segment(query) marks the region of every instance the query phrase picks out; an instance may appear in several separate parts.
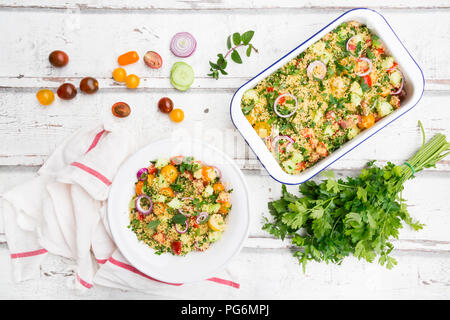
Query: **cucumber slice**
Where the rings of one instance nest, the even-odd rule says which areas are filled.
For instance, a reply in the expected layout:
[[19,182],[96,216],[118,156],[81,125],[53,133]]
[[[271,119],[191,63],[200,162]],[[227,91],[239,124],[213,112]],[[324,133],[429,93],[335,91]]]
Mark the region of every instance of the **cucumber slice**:
[[172,66],[171,73],[171,83],[176,87],[183,89],[187,87],[187,88],[191,86],[194,80],[194,72],[191,66],[184,62],[177,62]]
[[180,86],[176,84],[171,80],[171,83],[173,87],[181,91],[186,91],[191,87],[189,86]]

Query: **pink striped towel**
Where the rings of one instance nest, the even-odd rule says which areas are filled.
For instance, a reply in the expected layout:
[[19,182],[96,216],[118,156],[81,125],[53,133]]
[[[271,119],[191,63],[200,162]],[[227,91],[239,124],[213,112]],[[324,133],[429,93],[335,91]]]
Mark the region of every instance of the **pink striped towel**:
[[[75,261],[75,273],[71,286],[82,291],[97,285],[123,289],[140,291],[168,297],[188,298],[194,287],[205,293],[209,290],[223,290],[230,292],[229,288],[239,288],[239,284],[232,280],[228,271],[224,270],[221,275],[194,284],[170,284],[156,280],[133,267],[121,254],[112,240],[107,225],[105,207],[111,181],[121,164],[135,149],[133,136],[123,128],[101,124],[91,128],[80,129],[64,141],[54,152],[40,169],[36,177],[14,188],[3,195],[3,209],[0,220],[3,218],[4,231],[11,255],[13,278],[16,282],[39,277],[41,263],[49,253],[69,258]],[[235,294],[231,293],[226,297],[231,297]]]

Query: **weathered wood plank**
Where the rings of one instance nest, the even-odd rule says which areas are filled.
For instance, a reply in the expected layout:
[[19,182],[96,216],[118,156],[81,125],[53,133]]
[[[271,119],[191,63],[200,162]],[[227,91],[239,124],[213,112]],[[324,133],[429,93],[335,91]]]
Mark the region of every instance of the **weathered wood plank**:
[[[172,90],[163,90],[155,92],[136,92],[124,89],[119,91],[103,90],[92,96],[80,94],[73,100],[69,101],[56,100],[51,106],[46,107],[40,106],[36,99],[34,90],[16,91],[0,89],[0,133],[2,140],[0,147],[0,165],[18,165],[31,166],[40,165],[62,140],[81,126],[95,123],[101,120],[116,121],[128,127],[135,133],[138,144],[143,145],[170,135],[189,135],[214,145],[236,159],[241,167],[247,169],[262,170],[255,157],[235,128],[229,116],[229,103],[233,92],[200,91],[195,94],[187,94]],[[421,143],[421,134],[416,120],[422,120],[428,138],[438,132],[450,136],[448,125],[450,117],[447,106],[448,96],[444,94],[426,94],[418,106],[333,164],[332,169],[353,169],[360,168],[368,161],[374,159],[401,163],[417,151]],[[185,110],[185,120],[179,124],[172,123],[167,115],[157,111],[157,101],[164,96],[171,96],[176,106]],[[116,101],[125,101],[132,107],[132,114],[126,119],[113,118],[110,108]],[[450,159],[445,159],[437,166],[436,170],[450,171]]]
[[[406,299],[442,299],[450,295],[449,276],[449,255],[445,253],[440,254],[430,253],[393,252],[393,256],[397,259],[398,265],[391,270],[380,266],[375,263],[371,264],[351,258],[346,259],[341,266],[315,263],[309,263],[304,274],[288,249],[273,250],[244,248],[240,254],[230,264],[228,270],[241,285],[240,290],[227,291],[219,290],[213,286],[207,292],[209,299],[224,299],[232,297],[238,299]],[[159,299],[159,297],[134,291],[125,291],[96,286],[81,295],[66,288],[66,283],[74,273],[73,261],[49,255],[42,266],[40,278],[20,283],[12,283],[9,253],[4,246],[0,245],[0,285],[0,299],[35,299],[38,295],[40,299]],[[204,299],[205,291],[190,290],[188,299]]]
[[331,0],[320,1],[302,0],[280,0],[276,1],[266,0],[254,0],[250,1],[238,0],[225,0],[219,1],[211,0],[207,1],[203,0],[160,0],[148,2],[131,2],[123,0],[81,0],[70,2],[57,2],[49,0],[43,0],[39,1],[33,0],[24,2],[20,1],[14,1],[2,0],[0,3],[0,8],[12,8],[21,9],[25,8],[36,9],[59,9],[63,10],[68,9],[91,10],[97,9],[122,10],[178,10],[182,11],[189,10],[230,10],[243,9],[247,10],[264,9],[276,10],[277,9],[348,9],[356,7],[368,7],[394,9],[445,9],[450,7],[448,1],[442,0],[430,0],[425,3],[419,0],[396,0],[392,1],[388,0],[380,0],[372,3],[362,0],[349,0],[345,1]]
[[[416,232],[405,226],[400,232],[399,240],[394,242],[396,249],[403,251],[434,252],[450,252],[450,240],[447,227],[450,223],[450,200],[447,194],[450,187],[450,173],[432,172],[427,170],[417,175],[416,179],[406,182],[403,196],[407,201],[409,211],[412,217],[425,224],[424,229]],[[251,171],[244,171],[248,185],[253,189],[250,195],[251,219],[249,238],[246,243],[246,247],[271,249],[276,248],[289,248],[289,242],[274,239],[270,234],[262,230],[262,226],[265,222],[264,217],[270,218],[267,207],[267,202],[279,198],[281,194],[281,185],[266,175],[261,175],[257,172]],[[20,167],[0,167],[0,194],[12,187],[26,181],[34,176],[39,167],[24,168]],[[358,171],[337,171],[337,178],[343,178],[356,175]],[[288,186],[288,191],[298,195],[298,186]],[[320,177],[313,178],[318,181]]]
[[[251,12],[238,12],[232,15],[222,14],[211,14],[200,11],[177,15],[177,24],[172,23],[174,15],[163,11],[151,13],[132,12],[128,13],[120,11],[104,14],[95,12],[87,14],[70,11],[18,11],[12,15],[7,11],[0,11],[0,25],[15,32],[5,32],[0,39],[0,46],[9,49],[0,51],[0,56],[1,86],[29,86],[17,78],[36,79],[35,85],[47,85],[56,86],[54,82],[66,78],[80,78],[88,75],[107,80],[104,86],[113,86],[110,80],[112,70],[117,66],[116,59],[119,54],[131,50],[136,50],[142,55],[148,50],[158,51],[165,62],[160,70],[152,70],[144,66],[142,61],[126,68],[129,73],[135,73],[147,80],[143,81],[144,86],[160,88],[169,86],[168,78],[173,62],[181,60],[170,53],[169,44],[173,34],[180,31],[179,26],[183,26],[183,30],[191,32],[197,38],[198,46],[194,55],[184,60],[193,66],[199,82],[193,87],[232,87],[257,74],[297,46],[338,16],[341,11],[337,11],[291,12],[264,11],[257,15]],[[450,77],[450,66],[447,62],[446,52],[450,51],[450,43],[447,38],[450,28],[447,22],[450,18],[450,9],[407,13],[400,11],[389,11],[385,13],[386,18],[423,70],[429,84],[440,90],[447,90]],[[231,32],[238,31],[243,32],[250,29],[256,30],[252,43],[259,49],[259,53],[245,58],[245,65],[229,63],[227,70],[235,80],[224,77],[217,81],[205,77],[209,72],[209,61],[226,51],[226,38]],[[56,49],[66,50],[70,57],[70,63],[64,69],[52,68],[47,60],[49,53]]]
[[[17,76],[10,76],[0,77],[0,88],[5,89],[24,89],[47,88],[56,90],[62,83],[67,82],[78,84],[83,77],[74,77],[70,76],[64,77],[27,77],[21,75]],[[245,83],[251,79],[251,77],[225,77],[220,79],[220,81],[213,80],[209,77],[198,76],[195,80],[190,90],[196,91],[203,90],[223,90],[233,92]],[[137,92],[164,90],[173,89],[169,77],[140,77],[140,83]],[[425,91],[430,92],[446,93],[450,91],[450,79],[427,79],[425,86]],[[115,81],[110,77],[96,77],[102,90],[120,90],[124,89],[123,85]]]

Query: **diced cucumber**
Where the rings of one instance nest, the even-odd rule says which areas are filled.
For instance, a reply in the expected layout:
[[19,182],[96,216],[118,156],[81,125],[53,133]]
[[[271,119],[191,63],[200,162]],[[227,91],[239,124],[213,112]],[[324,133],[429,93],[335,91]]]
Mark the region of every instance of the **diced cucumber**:
[[296,167],[296,163],[291,159],[289,159],[282,162],[282,165],[286,172],[291,174],[295,172]]
[[218,231],[210,231],[208,237],[208,238],[210,242],[215,242],[219,240],[220,240],[221,236],[222,236],[222,232]]
[[159,194],[157,194],[152,197],[152,201],[157,202],[165,202],[167,198],[166,196]]
[[388,69],[392,67],[394,63],[394,58],[391,56],[386,57],[381,63],[381,65],[384,69]]
[[396,70],[389,75],[390,83],[396,87],[399,87],[401,83],[402,79],[402,75],[400,71]]
[[350,92],[354,93],[360,96],[364,95],[363,94],[362,88],[361,88],[360,84],[356,81],[355,81],[351,84],[350,88]]
[[328,137],[333,135],[334,133],[334,131],[331,125],[327,125],[323,131],[324,135]]
[[170,185],[166,178],[162,175],[160,175],[156,178],[155,179],[156,187],[159,189],[165,188],[169,186]]
[[380,117],[383,117],[393,112],[393,108],[391,104],[386,101],[379,101],[377,104],[377,111]]
[[356,127],[350,127],[348,130],[347,137],[350,139],[352,139],[358,135],[360,131],[360,129]]
[[203,194],[202,192],[203,197],[208,197],[212,195],[214,191],[212,186],[211,185],[207,185],[203,192]]
[[220,209],[221,205],[217,203],[215,204],[204,204],[202,207],[202,211],[206,212],[210,214],[214,214],[218,212]]
[[316,111],[313,117],[313,122],[317,123],[315,124],[319,123],[323,116],[323,112],[319,110],[316,110]]
[[173,198],[167,205],[172,208],[174,209],[178,209],[182,207],[183,203],[177,198]]
[[243,95],[243,100],[246,101],[254,101],[255,103],[259,100],[259,96],[256,90],[252,89],[248,89],[250,90],[245,91]]
[[359,106],[362,100],[361,96],[355,93],[351,93],[351,101],[353,105],[358,106]]
[[169,164],[169,159],[165,158],[158,158],[155,164],[155,167],[158,169],[160,169],[165,166]]
[[191,66],[184,62],[177,62],[172,66],[170,80],[172,85],[177,89],[182,91],[186,91],[192,84],[194,80],[194,71]]
[[295,151],[293,151],[292,155],[291,160],[296,164],[303,161],[304,159],[303,155],[299,152]]

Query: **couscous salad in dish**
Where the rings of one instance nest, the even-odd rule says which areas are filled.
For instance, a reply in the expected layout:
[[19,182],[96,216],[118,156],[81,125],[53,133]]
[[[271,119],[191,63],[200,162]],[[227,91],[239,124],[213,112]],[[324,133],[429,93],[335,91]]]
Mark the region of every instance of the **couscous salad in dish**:
[[175,255],[185,255],[192,251],[204,251],[209,248],[212,243],[219,240],[226,226],[226,219],[231,207],[231,190],[223,183],[220,169],[214,166],[207,165],[202,162],[191,157],[176,156],[170,159],[162,158],[150,162],[150,166],[140,169],[137,173],[137,181],[135,187],[135,194],[130,203],[130,223],[129,227],[137,236],[138,240],[142,241],[155,250],[157,254],[169,252]]
[[310,167],[356,136],[363,130],[370,128],[376,122],[399,108],[406,95],[404,87],[404,77],[394,58],[388,54],[387,50],[379,37],[372,33],[367,26],[355,21],[350,21],[341,24],[269,76],[244,93],[241,103],[241,109],[247,119],[284,171],[290,174],[297,174]]

